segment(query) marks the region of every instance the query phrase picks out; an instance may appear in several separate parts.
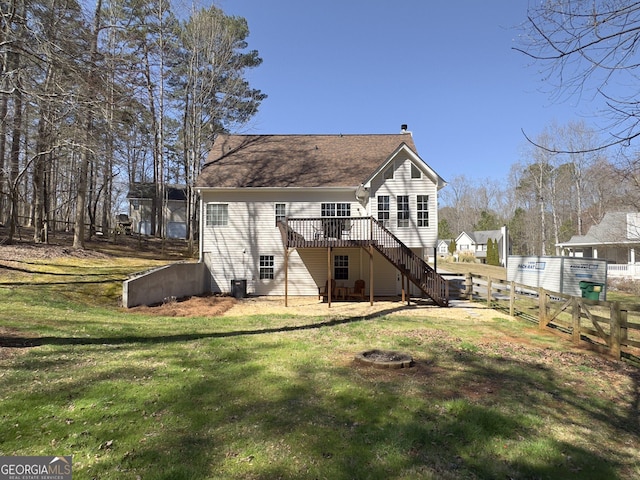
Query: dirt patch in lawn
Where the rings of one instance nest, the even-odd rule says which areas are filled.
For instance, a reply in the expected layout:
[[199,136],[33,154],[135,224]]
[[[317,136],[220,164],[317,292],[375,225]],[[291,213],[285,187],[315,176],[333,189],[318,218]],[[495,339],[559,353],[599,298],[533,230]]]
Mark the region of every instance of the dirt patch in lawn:
[[250,297],[239,299],[230,296],[208,295],[184,298],[158,305],[133,307],[124,311],[132,313],[140,313],[164,316],[187,317],[239,316],[254,315],[332,316],[338,318],[383,316],[383,315],[426,316],[455,320],[482,321],[498,317],[510,318],[503,314],[479,304],[465,301],[454,301],[449,308],[438,307],[428,300],[413,300],[409,303],[398,298],[377,298],[371,306],[369,302],[332,302],[331,307],[314,296],[289,297],[285,306],[285,298],[281,296]]
[[78,249],[74,249],[69,246],[63,245],[43,245],[27,243],[10,245],[0,245],[0,260],[9,261],[44,260],[59,258],[108,258],[108,255],[94,250]]
[[132,313],[139,313],[151,315],[175,317],[205,317],[220,316],[234,307],[238,303],[235,298],[227,296],[211,296],[197,296],[180,299],[157,305],[149,306],[139,306],[130,308],[125,311]]

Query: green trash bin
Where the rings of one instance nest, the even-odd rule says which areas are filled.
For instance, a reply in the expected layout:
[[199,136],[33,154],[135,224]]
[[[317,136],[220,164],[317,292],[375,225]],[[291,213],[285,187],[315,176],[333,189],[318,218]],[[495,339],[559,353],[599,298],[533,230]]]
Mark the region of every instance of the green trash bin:
[[600,294],[604,285],[600,283],[583,281],[580,281],[579,284],[582,294],[582,298],[586,298],[592,300],[596,300],[596,301],[600,299]]

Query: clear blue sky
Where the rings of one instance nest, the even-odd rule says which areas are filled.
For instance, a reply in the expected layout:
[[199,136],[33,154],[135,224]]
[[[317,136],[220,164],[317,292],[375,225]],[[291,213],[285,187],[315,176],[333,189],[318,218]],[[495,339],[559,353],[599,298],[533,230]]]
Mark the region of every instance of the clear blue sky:
[[579,120],[588,107],[568,103],[554,104],[545,90],[539,71],[524,54],[512,50],[521,31],[515,28],[526,20],[527,0],[465,0],[451,1],[405,0],[219,0],[218,5],[228,14],[246,17],[250,29],[249,48],[259,50],[264,64],[249,73],[250,82],[269,96],[252,122],[242,133],[277,134],[397,133],[402,124],[408,124],[420,156],[447,181],[462,173],[470,178],[505,180],[512,164],[520,160],[526,142],[521,130],[534,137],[554,122],[563,125],[572,120]]

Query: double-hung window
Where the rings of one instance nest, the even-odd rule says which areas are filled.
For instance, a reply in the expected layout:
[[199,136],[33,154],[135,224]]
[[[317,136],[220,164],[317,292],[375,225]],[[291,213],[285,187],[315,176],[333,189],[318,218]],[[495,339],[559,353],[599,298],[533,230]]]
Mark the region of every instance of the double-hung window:
[[260,255],[259,262],[260,260],[259,271],[259,279],[274,279],[274,255]]
[[351,216],[350,209],[350,203],[321,203],[321,217],[334,217],[336,216],[341,217],[347,217]]
[[322,223],[323,235],[327,238],[341,238],[342,232],[348,229],[349,220],[338,218],[341,217],[350,217],[351,214],[350,209],[350,203],[321,203],[321,217],[338,217],[336,218],[323,218]]
[[397,197],[397,227],[409,227],[410,212],[409,211],[409,195],[401,195]]
[[206,206],[206,214],[205,225],[209,227],[222,226],[228,226],[228,204],[222,204],[208,203]]
[[390,197],[387,195],[377,196],[377,200],[378,210],[377,217],[378,221],[382,223],[384,227],[388,227],[390,216]]
[[335,255],[334,260],[334,278],[337,280],[348,280],[349,266],[349,260],[347,255]]
[[429,200],[429,195],[417,195],[417,227],[429,227],[429,210],[428,206]]
[[275,206],[275,225],[278,226],[278,222],[284,222],[286,215],[286,204],[282,203],[276,203]]

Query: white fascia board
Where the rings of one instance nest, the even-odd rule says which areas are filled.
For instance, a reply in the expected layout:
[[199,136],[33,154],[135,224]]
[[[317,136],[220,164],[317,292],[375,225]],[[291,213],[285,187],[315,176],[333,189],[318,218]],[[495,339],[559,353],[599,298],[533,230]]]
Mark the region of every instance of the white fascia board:
[[373,179],[384,171],[387,167],[397,156],[401,151],[405,151],[416,166],[421,170],[423,174],[430,178],[437,186],[438,191],[447,185],[447,184],[422,158],[404,143],[402,143],[362,184],[367,188],[369,188]]
[[305,191],[322,192],[355,192],[359,186],[355,186],[351,187],[242,187],[238,188],[234,187],[221,188],[217,187],[198,187],[196,190],[199,194],[206,193],[229,192],[236,191],[247,192],[245,191],[258,192],[289,192],[294,191],[301,192]]
[[465,237],[469,240],[468,244],[469,243],[475,244],[475,240],[465,232],[464,231],[458,235],[455,240],[456,244],[457,244],[461,243],[459,242],[461,238]]
[[640,241],[634,240],[628,240],[626,241],[618,241],[590,242],[572,242],[558,243],[554,245],[561,248],[586,247],[611,246],[640,246]]

